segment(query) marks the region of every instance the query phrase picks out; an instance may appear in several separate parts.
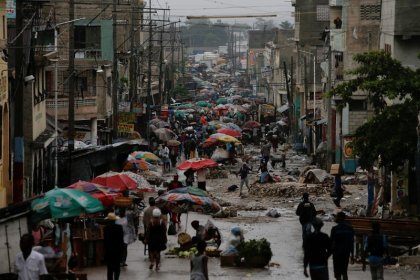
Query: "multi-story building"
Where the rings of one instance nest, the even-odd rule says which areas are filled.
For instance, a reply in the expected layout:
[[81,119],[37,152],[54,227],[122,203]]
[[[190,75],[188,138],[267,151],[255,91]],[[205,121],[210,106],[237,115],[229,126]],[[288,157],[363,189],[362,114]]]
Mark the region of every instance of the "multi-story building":
[[6,2],[2,1],[0,4],[0,54],[1,52],[0,59],[0,208],[5,207],[11,200],[12,191],[11,190],[10,161],[9,138],[9,116],[8,83],[8,71],[7,58],[5,55],[7,39],[7,27],[6,6]]
[[295,8],[295,33],[294,40],[296,43],[297,56],[296,67],[296,86],[294,99],[297,100],[300,106],[300,120],[299,127],[301,136],[295,141],[303,142],[306,137],[307,151],[313,154],[317,146],[321,141],[325,140],[324,126],[318,126],[325,117],[322,95],[323,91],[322,82],[325,75],[324,71],[320,64],[325,61],[328,51],[328,31],[330,23],[329,0],[295,0],[291,3]]
[[[379,48],[379,41],[381,14],[381,0],[330,0],[330,15],[331,21],[329,26],[331,53],[331,85],[333,86],[344,80],[352,79],[352,76],[345,73],[357,66],[353,58],[355,54],[376,50]],[[353,93],[352,100],[340,111],[332,110],[332,125],[335,125],[332,130],[332,148],[335,152],[335,156],[336,162],[342,162],[345,172],[354,172],[356,168],[357,163],[353,156],[343,153],[342,147],[352,140],[352,135],[359,126],[366,122],[369,116],[373,113],[368,104],[366,93],[360,92]],[[340,99],[335,99],[334,102],[339,103]]]

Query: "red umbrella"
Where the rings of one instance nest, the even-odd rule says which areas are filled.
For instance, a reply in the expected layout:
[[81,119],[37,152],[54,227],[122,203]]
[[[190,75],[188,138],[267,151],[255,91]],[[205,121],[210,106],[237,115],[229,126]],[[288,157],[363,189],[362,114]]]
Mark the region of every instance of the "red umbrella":
[[113,172],[111,171],[98,176],[91,181],[94,183],[100,184],[118,191],[133,190],[137,189],[137,183],[133,179],[128,176],[124,174]]
[[100,188],[104,188],[104,186],[92,182],[82,181],[78,181],[66,187],[66,188],[73,189],[77,189],[87,193],[90,193],[98,191]]
[[106,207],[108,207],[114,205],[114,199],[118,197],[122,197],[122,194],[120,193],[110,193],[98,192],[94,192],[96,193],[91,193],[90,195],[97,199]]
[[235,130],[227,128],[221,128],[217,130],[218,133],[222,133],[233,137],[241,137],[241,133]]
[[259,122],[253,121],[250,121],[246,122],[243,126],[243,128],[257,128],[261,127],[261,124]]
[[79,182],[73,183],[73,184],[66,187],[66,188],[71,189],[77,189],[90,194],[93,197],[99,200],[106,207],[112,206],[114,203],[114,198],[122,196],[122,194],[120,193],[107,191],[105,187],[99,184],[91,182],[81,181],[77,181]]
[[177,169],[182,170],[189,170],[187,169],[197,170],[210,167],[214,167],[218,166],[218,163],[210,159],[206,159],[196,158],[197,159],[193,159],[187,160],[177,166]]

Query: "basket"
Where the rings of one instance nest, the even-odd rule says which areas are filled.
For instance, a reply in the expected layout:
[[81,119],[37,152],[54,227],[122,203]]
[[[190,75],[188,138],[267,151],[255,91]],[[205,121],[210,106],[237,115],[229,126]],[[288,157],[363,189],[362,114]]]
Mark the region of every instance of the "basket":
[[118,207],[124,207],[128,208],[128,207],[132,206],[133,201],[132,198],[126,197],[118,197],[114,199],[114,205]]
[[220,257],[221,250],[208,251],[206,250],[205,252],[206,256],[211,257]]
[[178,244],[182,245],[186,244],[191,243],[192,239],[190,235],[186,233],[185,233],[181,232],[183,233],[178,234]]

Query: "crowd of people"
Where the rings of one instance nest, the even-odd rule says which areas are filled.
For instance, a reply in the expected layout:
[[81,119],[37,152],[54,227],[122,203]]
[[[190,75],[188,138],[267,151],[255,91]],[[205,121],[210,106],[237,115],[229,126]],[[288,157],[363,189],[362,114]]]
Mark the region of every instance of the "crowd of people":
[[[354,250],[355,236],[354,230],[350,224],[346,222],[346,217],[345,213],[341,211],[336,214],[336,224],[331,230],[330,236],[321,231],[324,224],[322,220],[316,216],[317,212],[312,202],[310,202],[308,193],[304,193],[302,199],[296,211],[302,226],[302,233],[304,257],[304,275],[314,280],[329,280],[328,260],[332,255],[334,278],[338,280],[348,280],[348,267],[349,263],[354,264],[355,260]],[[363,270],[366,270],[366,259],[368,259],[372,278],[374,280],[383,280],[383,270],[384,258],[387,253],[388,246],[385,235],[381,234],[379,223],[373,221],[371,234],[365,238],[362,258]]]

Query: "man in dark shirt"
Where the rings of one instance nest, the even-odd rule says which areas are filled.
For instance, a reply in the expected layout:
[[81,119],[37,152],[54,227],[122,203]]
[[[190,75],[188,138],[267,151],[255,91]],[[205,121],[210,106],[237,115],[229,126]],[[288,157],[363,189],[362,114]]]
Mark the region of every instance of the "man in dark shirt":
[[319,218],[315,218],[312,223],[315,230],[314,232],[308,235],[304,242],[304,276],[309,277],[307,270],[308,264],[309,267],[311,279],[316,280],[329,280],[328,269],[328,259],[331,254],[331,245],[330,240],[327,234],[320,231],[324,223]]
[[314,205],[309,200],[309,195],[308,193],[304,193],[302,198],[303,200],[298,206],[295,214],[299,216],[299,220],[302,226],[302,237],[303,241],[305,240],[306,236],[310,234],[311,232],[311,224],[316,215],[316,211]]
[[123,229],[121,225],[115,223],[118,217],[113,213],[109,213],[106,219],[110,222],[104,228],[104,252],[105,262],[107,266],[107,280],[118,280],[120,275],[120,262],[121,262],[124,243],[123,237],[124,237]]
[[347,272],[350,255],[351,257],[351,262],[354,263],[354,231],[351,225],[348,224],[345,220],[346,216],[343,212],[339,212],[336,217],[337,225],[332,228],[330,238],[331,238],[333,261],[334,271],[334,275],[337,280],[347,280],[348,278]]

